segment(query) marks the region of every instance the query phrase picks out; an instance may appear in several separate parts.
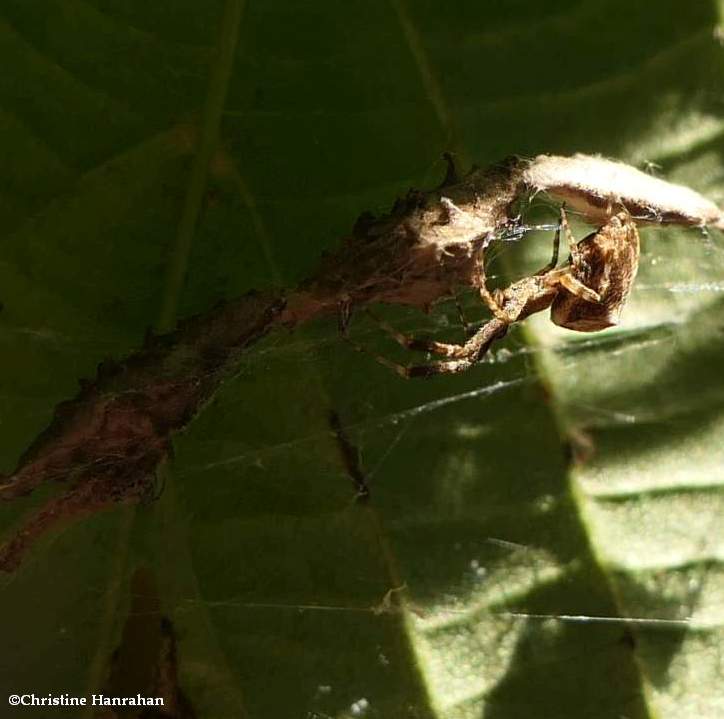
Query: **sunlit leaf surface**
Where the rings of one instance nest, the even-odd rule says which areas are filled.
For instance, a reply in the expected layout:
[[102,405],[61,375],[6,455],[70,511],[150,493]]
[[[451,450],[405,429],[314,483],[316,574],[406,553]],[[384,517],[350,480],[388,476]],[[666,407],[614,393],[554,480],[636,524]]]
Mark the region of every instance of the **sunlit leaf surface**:
[[[721,644],[724,637],[724,430],[723,237],[712,232],[644,229],[641,273],[621,327],[592,336],[558,331],[543,316],[512,332],[483,365],[463,376],[406,383],[339,340],[333,318],[262,341],[177,443],[158,502],[110,511],[56,532],[36,546],[19,571],[2,579],[3,692],[120,692],[111,676],[142,676],[157,664],[149,636],[160,611],[174,629],[180,689],[197,717],[354,717],[715,719],[724,715]],[[443,174],[442,151],[485,165],[508,154],[598,152],[640,165],[724,202],[724,53],[718,3],[608,0],[317,3],[90,0],[5,0],[0,9],[0,212],[1,470],[8,472],[51,415],[105,356],[121,357],[138,346],[147,327],[163,325],[253,287],[292,286],[312,271],[323,250],[333,248],[362,210],[383,210],[410,186],[432,187]],[[550,234],[534,233],[500,251],[499,271],[521,275],[546,262]],[[429,317],[392,308],[383,311],[399,328],[460,338],[454,307],[442,306]],[[366,346],[405,360],[370,321],[356,316],[351,331]],[[62,485],[0,508],[4,532]],[[368,504],[358,504],[343,446],[357,453],[372,494]],[[136,633],[127,629],[146,599],[154,609]],[[539,199],[529,215],[552,222],[556,208]],[[473,320],[484,316],[474,297],[462,299]]]

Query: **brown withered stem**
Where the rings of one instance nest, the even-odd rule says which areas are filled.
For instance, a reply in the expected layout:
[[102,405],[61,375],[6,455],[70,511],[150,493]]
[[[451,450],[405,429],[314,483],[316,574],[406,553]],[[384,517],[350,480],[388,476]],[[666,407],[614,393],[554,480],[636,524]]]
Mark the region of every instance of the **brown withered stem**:
[[[475,169],[460,179],[451,164],[443,185],[429,192],[412,191],[381,218],[363,215],[337,252],[324,258],[317,273],[294,291],[253,292],[181,322],[174,332],[161,336],[148,336],[143,348],[123,360],[102,362],[93,381],[84,381],[76,397],[58,405],[48,428],[40,434],[22,456],[13,475],[0,478],[0,499],[7,501],[26,495],[50,480],[68,485],[22,522],[0,548],[0,570],[13,571],[31,545],[54,525],[100,511],[116,503],[135,503],[153,493],[157,468],[171,455],[173,434],[184,429],[234,370],[244,352],[276,326],[291,329],[322,314],[347,313],[369,303],[392,303],[427,309],[450,294],[454,287],[476,287],[479,250],[491,241],[520,229],[516,209],[531,193],[551,191],[588,214],[592,220],[610,217],[620,208],[646,209],[648,221],[721,225],[717,208],[690,190],[652,178],[624,165],[589,157],[589,171],[582,171],[585,157],[557,158],[542,156],[531,161],[511,158],[484,170]],[[631,196],[610,186],[611,166],[640,181]],[[596,186],[596,173],[606,181]],[[690,201],[683,210],[680,201]]]

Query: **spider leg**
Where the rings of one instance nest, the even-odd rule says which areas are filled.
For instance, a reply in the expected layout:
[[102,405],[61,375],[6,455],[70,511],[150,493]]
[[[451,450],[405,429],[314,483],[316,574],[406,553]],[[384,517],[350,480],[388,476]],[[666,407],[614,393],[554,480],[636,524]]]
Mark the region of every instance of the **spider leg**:
[[510,323],[510,318],[499,301],[498,297],[500,293],[496,291],[492,292],[487,288],[487,279],[485,269],[485,248],[480,250],[475,266],[475,282],[481,298],[496,319],[503,322]]
[[565,203],[562,203],[560,210],[560,215],[559,224],[563,231],[569,246],[569,250],[572,256],[577,248],[577,243],[570,227],[565,207]]
[[570,254],[571,264],[576,270],[579,275],[584,272],[588,272],[588,268],[587,264],[583,259],[576,240],[575,239],[570,228],[564,202],[560,209],[560,222],[567,240]]
[[[408,367],[387,358],[370,350],[351,339],[348,332],[348,323],[344,321],[344,315],[341,307],[339,323],[341,336],[356,351],[366,354],[404,378],[425,377],[444,372],[459,372],[471,366],[475,362],[455,361],[436,363],[428,366],[424,365]],[[466,355],[470,350],[468,346],[479,332],[464,345],[443,343],[432,340],[410,337],[398,331],[393,327],[376,316],[370,310],[366,310],[370,317],[399,344],[407,349],[423,351],[447,357],[454,357]],[[443,365],[450,366],[446,369],[434,369]],[[452,365],[461,366],[453,370]]]
[[468,338],[472,335],[471,327],[466,318],[461,304],[458,296],[456,292],[452,290],[453,299],[460,324],[463,330],[465,337]]
[[399,344],[403,347],[410,350],[427,352],[438,355],[448,357],[457,357],[460,352],[464,349],[465,345],[453,343],[443,343],[425,338],[413,337],[400,332],[383,320],[375,315],[372,311],[366,310],[367,314],[372,318],[374,322]]
[[560,242],[561,224],[560,221],[554,236],[552,257],[548,264],[533,274],[535,276],[543,275],[553,270],[556,266],[558,261]]
[[569,272],[560,275],[558,282],[572,294],[580,298],[589,302],[599,303],[601,300],[599,293],[593,290],[578,280]]
[[344,337],[345,341],[356,351],[367,355],[374,359],[380,364],[390,369],[397,374],[404,378],[409,378],[408,369],[407,367],[399,363],[393,361],[383,356],[372,351],[347,337]]
[[450,355],[456,359],[427,364],[406,366],[390,360],[348,340],[357,351],[363,352],[371,356],[381,364],[387,367],[403,378],[408,379],[421,377],[425,378],[440,374],[453,374],[462,372],[468,369],[478,362],[496,339],[503,337],[507,331],[509,323],[497,319],[493,319],[488,322],[463,345],[449,345],[456,348],[455,355]]

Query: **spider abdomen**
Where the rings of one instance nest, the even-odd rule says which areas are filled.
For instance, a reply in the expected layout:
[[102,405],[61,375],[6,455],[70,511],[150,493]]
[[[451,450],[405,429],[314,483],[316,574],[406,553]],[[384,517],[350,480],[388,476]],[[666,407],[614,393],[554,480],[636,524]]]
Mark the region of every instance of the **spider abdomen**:
[[626,211],[616,215],[605,225],[579,242],[573,254],[571,268],[573,277],[587,287],[599,294],[601,301],[595,302],[584,299],[561,287],[551,307],[551,319],[555,324],[576,331],[593,332],[618,324],[619,318],[627,299],[638,269],[640,248],[639,237],[635,223]]

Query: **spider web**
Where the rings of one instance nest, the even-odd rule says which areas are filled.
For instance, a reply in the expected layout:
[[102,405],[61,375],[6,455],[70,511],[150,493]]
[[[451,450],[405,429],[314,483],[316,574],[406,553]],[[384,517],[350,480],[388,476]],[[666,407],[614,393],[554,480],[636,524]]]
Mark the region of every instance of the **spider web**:
[[[668,705],[671,684],[706,681],[719,673],[722,617],[721,564],[721,386],[720,371],[721,236],[691,231],[644,229],[640,275],[620,328],[586,336],[558,330],[542,315],[516,328],[469,375],[406,383],[341,341],[330,318],[290,335],[273,334],[245,358],[238,374],[178,442],[169,491],[140,515],[157,517],[146,538],[151,547],[183,545],[199,585],[164,587],[166,608],[177,626],[196,632],[206,623],[243,643],[203,648],[208,667],[285,637],[296,620],[306,625],[298,645],[332,653],[336,643],[324,635],[324,626],[371,636],[344,667],[309,670],[302,691],[311,716],[375,715],[385,701],[386,682],[401,676],[389,667],[417,667],[441,716],[476,716],[499,703],[507,707],[531,675],[570,671],[573,665],[595,672],[636,655],[659,705]],[[403,331],[453,339],[463,333],[452,302],[427,315],[393,308],[380,308]],[[497,262],[528,273],[548,259],[550,233],[541,232],[501,246]],[[354,339],[403,362],[411,359],[362,315],[353,324]],[[350,446],[371,497],[361,504],[341,447]],[[72,339],[29,327],[16,332],[32,341],[70,346]],[[484,320],[476,297],[462,296],[463,309],[473,322]],[[358,661],[371,662],[370,674],[350,680]],[[31,573],[43,566],[42,552],[29,559]],[[692,692],[688,701],[717,700],[712,694]],[[342,437],[329,422],[332,410],[340,416]],[[90,591],[101,602],[108,592],[102,583]],[[622,670],[618,681],[629,684],[641,678]],[[91,344],[82,351],[108,351],[110,343]],[[242,559],[244,572],[229,572],[227,564]],[[226,678],[222,682],[224,697],[235,702]],[[405,635],[409,651],[392,640]],[[544,204],[530,214],[551,212]],[[182,524],[190,535],[175,537]]]
[[[282,538],[275,550],[307,566],[344,563],[369,553],[384,565],[381,575],[371,567],[342,588],[323,583],[264,588],[273,551],[257,570],[258,585],[247,577],[215,598],[178,596],[174,614],[181,623],[201,610],[238,628],[255,617],[315,616],[314,625],[336,615],[364,616],[374,626],[396,618],[405,622],[419,664],[445,715],[475,715],[521,666],[524,676],[553,662],[583,662],[590,652],[608,660],[633,643],[643,657],[669,651],[673,660],[651,680],[665,686],[692,671],[689,661],[695,656],[698,676],[716,676],[722,606],[718,575],[721,547],[716,529],[720,520],[718,426],[702,427],[701,413],[719,406],[717,351],[710,346],[718,315],[718,237],[703,237],[695,231],[646,230],[640,279],[621,327],[605,333],[579,336],[557,330],[543,317],[536,319],[532,342],[521,327],[467,378],[446,378],[434,383],[405,383],[344,345],[330,321],[288,337],[274,336],[247,359],[238,378],[225,388],[213,412],[200,420],[186,458],[182,439],[175,474],[194,509],[194,535],[199,557],[225,556],[223,536],[235,536],[230,553],[247,556],[260,531],[258,515],[274,517]],[[411,312],[387,311],[409,333],[460,334],[452,305],[426,318]],[[332,408],[343,417],[344,441],[354,448],[372,500],[361,508],[327,415]],[[256,430],[219,439],[218,423],[228,416],[250,428],[261,405],[275,421]],[[358,319],[354,336],[381,352],[399,352],[372,323]],[[310,695],[314,712],[325,717],[338,689],[324,679]],[[531,235],[518,248],[536,255],[517,262],[534,268],[547,246]],[[376,705],[361,686],[348,711],[376,711]],[[328,556],[324,536],[350,533],[340,555]],[[665,254],[687,258],[661,272],[656,243],[666,243]],[[559,426],[539,388],[541,374],[552,386]],[[493,650],[498,660],[481,677],[478,662]],[[697,291],[680,291],[692,274],[698,277]],[[389,653],[381,648],[375,664],[389,667]],[[566,466],[559,430],[574,460]],[[476,312],[476,298],[463,298],[466,311]],[[693,372],[704,384],[693,392],[689,380]],[[219,521],[217,502],[228,508]],[[213,482],[213,498],[205,497],[208,483]],[[203,518],[214,515],[212,529]]]
[[[541,315],[514,329],[472,373],[425,382],[404,382],[341,342],[332,319],[269,337],[243,360],[238,375],[181,437],[159,501],[136,510],[120,509],[68,527],[37,548],[19,573],[3,581],[8,693],[22,683],[34,689],[102,687],[123,624],[133,613],[128,579],[136,565],[149,565],[157,578],[161,605],[176,628],[181,678],[200,716],[415,717],[638,717],[721,716],[723,586],[722,508],[722,236],[696,231],[644,229],[641,271],[620,328],[589,336],[562,332]],[[526,5],[527,20],[505,8],[435,12],[432,3],[411,8],[400,1],[341,17],[338,4],[303,15],[320,40],[295,51],[288,11],[271,3],[250,8],[255,48],[238,60],[237,82],[223,113],[225,143],[199,223],[183,313],[205,310],[217,297],[272,282],[289,287],[311,272],[323,243],[332,248],[362,208],[381,209],[410,185],[434,187],[440,176],[439,151],[454,149],[459,160],[494,161],[506,152],[599,151],[649,167],[723,202],[720,52],[712,35],[713,4],[658,9],[661,29],[652,31],[649,10],[614,1]],[[163,8],[98,3],[109,13],[78,3],[94,37],[131,37],[154,55],[161,81],[143,66],[129,88],[115,57],[88,66],[83,36],[59,53],[24,20],[22,5],[10,5],[2,38],[55,79],[34,94],[53,109],[73,106],[97,135],[78,139],[54,116],[52,129],[20,102],[1,120],[37,171],[12,173],[14,194],[3,196],[3,411],[4,471],[101,358],[129,353],[158,312],[158,268],[183,195],[189,130],[177,122],[203,104],[199,28],[216,27],[217,18],[171,26]],[[527,274],[548,261],[550,232],[500,245],[499,283]],[[452,303],[428,315],[380,307],[387,320],[406,332],[462,338]],[[352,322],[355,339],[381,354],[410,359],[362,315]],[[525,216],[530,225],[555,221],[556,208],[539,204]],[[349,468],[353,455],[371,494],[363,504]],[[485,316],[474,296],[460,298],[473,323]],[[33,505],[33,498],[18,508],[2,507],[4,527]],[[105,127],[110,106],[121,139]],[[128,107],[149,109],[148,127]],[[542,64],[532,69],[524,47]]]

